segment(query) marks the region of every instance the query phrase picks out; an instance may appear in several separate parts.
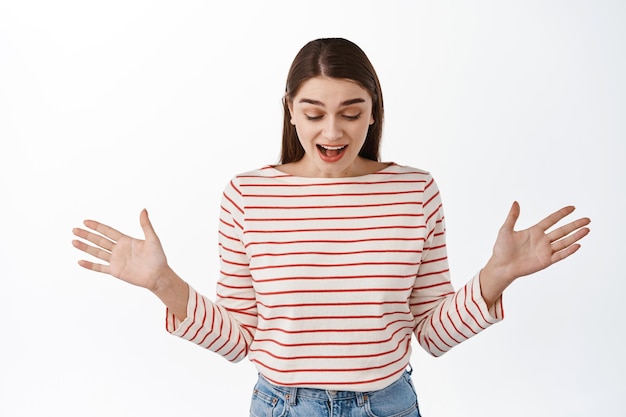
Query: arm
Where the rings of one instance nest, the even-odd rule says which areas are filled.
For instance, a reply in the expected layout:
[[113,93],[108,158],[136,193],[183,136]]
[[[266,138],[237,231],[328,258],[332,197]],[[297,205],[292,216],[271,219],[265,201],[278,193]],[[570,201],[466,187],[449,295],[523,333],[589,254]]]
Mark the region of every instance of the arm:
[[187,317],[184,321],[168,309],[166,317],[166,328],[170,333],[217,353],[234,362],[241,360],[246,356],[257,326],[257,312],[256,299],[249,267],[249,261],[243,241],[243,230],[244,218],[242,197],[233,180],[225,189],[221,203],[219,229],[220,278],[217,284],[217,297],[215,302],[199,294],[191,287],[189,302],[187,306]]
[[514,203],[494,245],[493,255],[479,274],[455,293],[450,282],[446,250],[444,217],[440,196],[433,180],[425,190],[424,213],[427,219],[428,234],[425,241],[422,259],[411,300],[411,307],[417,322],[415,333],[422,348],[437,357],[503,318],[503,313],[501,297],[504,289],[519,277],[539,271],[573,254],[579,247],[578,241],[588,233],[589,218],[581,218],[547,233],[548,229],[573,212],[574,207],[566,207],[557,211],[529,229],[517,232],[513,230],[519,214],[519,205]]
[[433,356],[440,356],[457,345],[470,338],[503,318],[502,306],[499,299],[490,310],[481,295],[478,277],[475,277],[464,286],[455,292],[451,282],[447,254],[445,221],[441,199],[436,183],[432,178],[424,190],[423,212],[425,220],[426,231],[421,260],[410,299],[411,309],[416,320],[415,335],[421,346]]
[[246,253],[241,240],[243,219],[241,195],[232,182],[224,192],[220,216],[220,245],[221,277],[218,283],[216,303],[199,294],[176,274],[168,265],[162,246],[150,222],[146,210],[141,211],[140,222],[145,236],[145,240],[133,239],[110,227],[88,219],[84,223],[88,230],[76,228],[72,231],[76,236],[90,243],[75,239],[72,244],[78,249],[101,260],[103,264],[82,260],[78,264],[87,269],[112,275],[124,281],[147,289],[154,293],[167,306],[166,328],[171,333],[220,354],[230,361],[240,361],[247,353],[256,328],[256,302]]

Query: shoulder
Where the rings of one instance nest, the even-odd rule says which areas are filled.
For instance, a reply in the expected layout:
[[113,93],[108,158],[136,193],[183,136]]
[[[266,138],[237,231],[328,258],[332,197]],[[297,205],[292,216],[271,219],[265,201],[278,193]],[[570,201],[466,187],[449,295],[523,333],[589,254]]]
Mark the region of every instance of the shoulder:
[[253,178],[276,178],[288,175],[278,170],[272,165],[265,165],[265,166],[248,171],[242,172],[235,175],[234,178],[244,180],[247,178],[255,179]]
[[412,166],[393,163],[384,171],[392,175],[391,179],[395,182],[400,182],[413,185],[414,189],[423,193],[425,199],[428,201],[439,198],[440,191],[438,185],[430,171]]
[[394,175],[400,175],[404,177],[412,177],[417,179],[421,178],[425,180],[428,179],[432,180],[433,177],[430,171],[412,166],[408,165],[404,165],[393,162],[391,162],[387,168],[380,172],[385,174]]
[[253,184],[261,182],[267,182],[268,180],[284,178],[284,177],[289,175],[278,171],[273,165],[267,165],[262,167],[248,171],[238,173],[232,176],[227,187],[235,187],[247,184]]

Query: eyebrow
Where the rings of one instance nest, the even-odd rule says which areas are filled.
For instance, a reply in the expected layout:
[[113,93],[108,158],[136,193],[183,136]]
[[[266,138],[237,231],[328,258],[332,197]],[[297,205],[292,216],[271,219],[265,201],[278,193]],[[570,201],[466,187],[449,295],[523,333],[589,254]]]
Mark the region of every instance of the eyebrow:
[[[356,98],[352,99],[346,100],[340,103],[340,106],[344,107],[347,106],[354,104],[360,103],[364,103],[366,99],[360,98]],[[306,98],[303,98],[298,101],[301,103],[306,103],[323,107],[325,107],[324,103],[320,101]]]

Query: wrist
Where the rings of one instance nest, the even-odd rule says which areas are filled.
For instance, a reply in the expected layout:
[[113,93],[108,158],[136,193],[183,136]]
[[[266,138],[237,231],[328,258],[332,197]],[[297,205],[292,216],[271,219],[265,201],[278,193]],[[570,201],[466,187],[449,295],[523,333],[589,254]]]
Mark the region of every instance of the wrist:
[[511,284],[516,278],[511,274],[507,265],[498,263],[493,257],[490,258],[481,271],[481,275],[485,275],[487,280],[493,283],[497,283],[504,288]]
[[163,267],[158,270],[152,286],[149,290],[158,296],[161,294],[171,291],[174,286],[177,276],[169,266],[166,263]]
[[480,272],[480,282],[481,294],[486,303],[489,308],[494,305],[497,300],[501,297],[504,290],[515,280],[507,270],[506,266],[497,264],[493,259],[490,259]]
[[159,273],[154,285],[150,290],[165,304],[178,320],[183,321],[187,315],[187,307],[189,292],[189,285],[181,278],[167,265]]

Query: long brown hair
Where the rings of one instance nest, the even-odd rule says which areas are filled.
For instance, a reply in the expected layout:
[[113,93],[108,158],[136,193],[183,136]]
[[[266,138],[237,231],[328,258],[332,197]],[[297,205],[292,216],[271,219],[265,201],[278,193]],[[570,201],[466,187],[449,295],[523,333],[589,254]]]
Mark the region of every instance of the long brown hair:
[[363,146],[358,154],[367,159],[378,161],[380,157],[380,145],[384,115],[383,98],[379,80],[373,66],[362,49],[352,42],[342,38],[321,38],[307,43],[298,53],[293,61],[288,74],[285,92],[283,99],[284,115],[281,157],[281,163],[286,163],[298,161],[304,156],[304,150],[298,139],[295,127],[291,123],[289,104],[295,97],[302,83],[313,77],[323,76],[332,78],[352,80],[368,91],[372,99],[372,114],[375,122],[370,126]]

